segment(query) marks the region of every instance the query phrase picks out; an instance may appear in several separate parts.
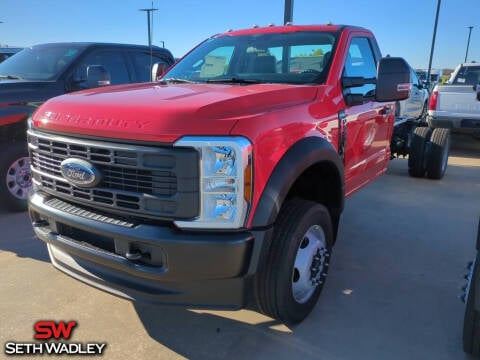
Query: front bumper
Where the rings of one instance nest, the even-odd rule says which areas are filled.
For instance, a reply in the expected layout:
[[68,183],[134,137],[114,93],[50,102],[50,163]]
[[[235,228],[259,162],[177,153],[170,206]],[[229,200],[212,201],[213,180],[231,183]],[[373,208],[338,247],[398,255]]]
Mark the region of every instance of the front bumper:
[[[55,267],[79,280],[116,295],[129,299],[153,303],[172,304],[199,307],[230,308],[240,308],[246,304],[248,283],[256,268],[260,249],[268,231],[220,233],[184,232],[163,224],[151,224],[133,223],[98,213],[93,210],[78,207],[40,192],[35,192],[29,200],[29,211],[35,233],[39,238],[47,243],[50,259]],[[139,259],[131,260],[127,259],[131,253],[138,255]]]

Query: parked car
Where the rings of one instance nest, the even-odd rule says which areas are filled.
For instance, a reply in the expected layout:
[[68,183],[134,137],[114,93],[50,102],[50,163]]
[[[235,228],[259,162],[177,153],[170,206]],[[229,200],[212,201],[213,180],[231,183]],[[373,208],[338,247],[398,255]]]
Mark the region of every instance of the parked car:
[[410,86],[409,97],[405,100],[396,103],[396,118],[402,118],[419,119],[426,116],[428,105],[429,93],[426,86],[418,77],[415,71],[410,67]]
[[[152,64],[162,64],[168,67],[175,62],[172,54],[164,48],[135,45],[95,43],[56,43],[39,45],[24,49],[0,64],[0,143],[2,154],[0,161],[0,205],[12,210],[25,210],[27,205],[26,201],[31,184],[30,172],[26,140],[27,120],[32,112],[47,99],[66,93],[109,84],[120,84],[150,81]],[[99,72],[104,73],[101,79],[96,76]]]
[[466,302],[463,330],[463,348],[465,352],[479,358],[480,356],[480,275],[480,220],[477,231],[476,254],[474,261],[468,264],[467,269],[469,271],[466,276],[467,283],[465,287],[465,293],[461,299]]
[[456,132],[469,133],[477,137],[480,136],[480,103],[476,99],[476,91],[480,81],[480,63],[466,63],[458,65],[446,85],[436,85],[433,91],[430,99],[427,120],[428,124],[434,128],[449,128]]
[[16,53],[22,50],[22,48],[14,48],[6,47],[4,48],[0,48],[0,63]]

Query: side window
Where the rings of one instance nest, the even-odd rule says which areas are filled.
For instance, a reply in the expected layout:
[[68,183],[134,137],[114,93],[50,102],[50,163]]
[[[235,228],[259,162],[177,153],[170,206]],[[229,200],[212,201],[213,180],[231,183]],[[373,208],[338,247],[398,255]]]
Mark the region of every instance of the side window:
[[111,85],[130,83],[130,78],[128,72],[124,56],[122,51],[99,50],[100,51],[94,51],[87,55],[81,62],[78,67],[76,76],[81,79],[86,79],[86,70],[89,65],[102,65],[109,71],[111,78]]
[[131,53],[135,69],[136,75],[136,82],[149,82],[151,79],[151,66],[156,63],[164,64],[168,65],[163,59],[153,54],[151,58],[150,53],[146,52],[133,52]]
[[411,76],[411,80],[412,84],[418,86],[416,87],[421,87],[421,85],[420,81],[417,76],[414,70],[413,72],[413,69],[410,69]]
[[[376,61],[368,38],[359,37],[357,38],[353,38],[350,44],[345,63],[343,75],[345,77],[351,77],[376,78]],[[375,85],[371,84],[367,84],[359,87],[353,87],[348,89],[349,93],[354,94],[361,94],[366,97],[374,96],[375,89]]]

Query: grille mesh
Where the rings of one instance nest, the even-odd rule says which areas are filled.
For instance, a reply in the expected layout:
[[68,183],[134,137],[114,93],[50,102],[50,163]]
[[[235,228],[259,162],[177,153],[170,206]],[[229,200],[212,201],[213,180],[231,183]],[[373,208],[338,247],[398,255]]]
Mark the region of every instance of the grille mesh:
[[[151,216],[158,216],[172,218],[189,218],[197,215],[198,209],[198,154],[192,149],[161,148],[102,142],[87,140],[80,140],[34,132],[29,130],[29,147],[34,181],[44,190],[57,196],[81,202],[95,203],[100,206],[141,213]],[[94,188],[81,188],[70,183],[62,176],[61,167],[62,161],[69,158],[76,158],[89,161],[101,173],[101,181]]]

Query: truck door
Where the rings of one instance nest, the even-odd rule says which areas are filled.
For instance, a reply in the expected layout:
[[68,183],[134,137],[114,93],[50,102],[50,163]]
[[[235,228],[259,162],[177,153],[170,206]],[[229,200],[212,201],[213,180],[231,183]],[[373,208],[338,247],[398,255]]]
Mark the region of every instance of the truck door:
[[377,45],[371,38],[365,36],[351,37],[346,56],[342,77],[342,85],[345,78],[365,78],[365,83],[358,86],[344,86],[343,93],[346,104],[344,116],[346,127],[344,160],[345,164],[346,192],[351,193],[375,177],[383,173],[390,156],[389,150],[391,133],[393,126],[394,119],[393,104],[375,103],[375,92],[376,64],[380,57]]

